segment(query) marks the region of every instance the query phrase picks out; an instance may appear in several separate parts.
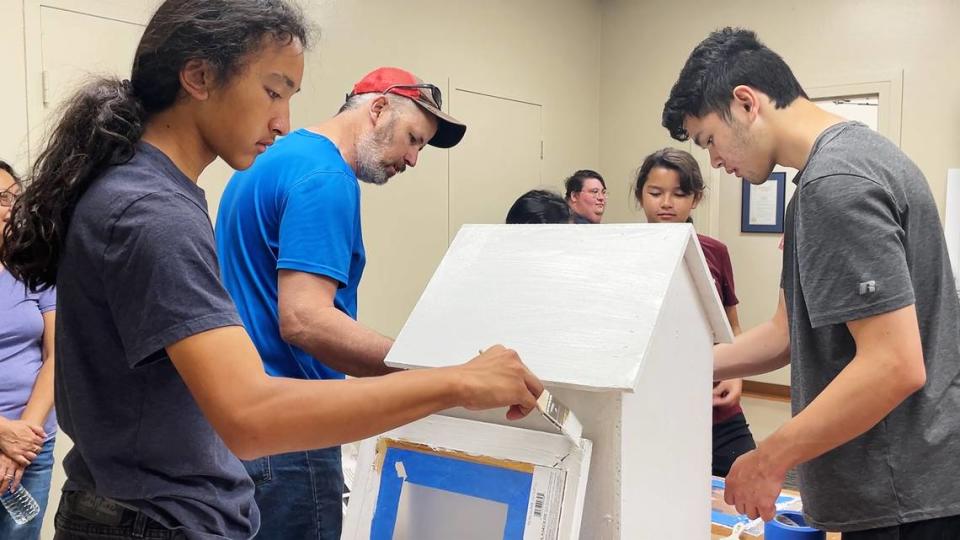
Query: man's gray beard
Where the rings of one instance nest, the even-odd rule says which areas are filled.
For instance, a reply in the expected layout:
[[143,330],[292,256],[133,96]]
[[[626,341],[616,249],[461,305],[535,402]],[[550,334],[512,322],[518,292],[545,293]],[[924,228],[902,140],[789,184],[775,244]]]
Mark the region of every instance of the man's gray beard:
[[382,162],[382,157],[392,138],[393,121],[391,121],[380,131],[367,133],[361,136],[357,143],[357,168],[356,175],[358,179],[366,183],[377,185],[384,185],[390,178],[387,174],[387,169]]

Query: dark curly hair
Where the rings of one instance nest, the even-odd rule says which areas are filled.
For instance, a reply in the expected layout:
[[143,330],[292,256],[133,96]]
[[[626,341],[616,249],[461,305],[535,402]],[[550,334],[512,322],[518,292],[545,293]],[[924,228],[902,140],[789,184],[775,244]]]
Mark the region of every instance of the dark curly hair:
[[0,262],[18,279],[34,291],[55,285],[58,263],[73,211],[84,192],[107,168],[130,160],[151,116],[172,106],[181,94],[180,73],[187,61],[201,59],[209,63],[218,84],[225,84],[242,71],[251,54],[263,49],[267,38],[284,45],[299,40],[306,48],[309,31],[301,11],[283,0],[166,0],[156,11],[146,28],[136,52],[130,81],[107,78],[96,79],[83,86],[61,109],[58,120],[25,181],[26,188],[13,207],[0,252]]
[[713,32],[692,51],[671,91],[662,113],[662,124],[676,140],[685,141],[689,136],[682,124],[687,115],[698,119],[712,112],[729,121],[733,89],[740,85],[747,85],[766,94],[778,109],[789,105],[798,97],[808,98],[806,94],[788,66],[780,56],[760,42],[754,32],[746,29],[727,27]]

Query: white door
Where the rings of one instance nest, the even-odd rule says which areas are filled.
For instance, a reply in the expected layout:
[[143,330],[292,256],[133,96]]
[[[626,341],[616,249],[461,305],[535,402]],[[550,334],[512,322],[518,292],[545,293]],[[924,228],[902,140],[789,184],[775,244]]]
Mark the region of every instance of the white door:
[[542,144],[541,127],[542,105],[503,97],[479,93],[457,88],[453,93],[450,106],[453,116],[468,126],[467,134],[462,142],[451,150],[448,233],[451,240],[464,223],[503,223],[508,210],[514,201],[525,192],[541,185]]
[[[135,51],[145,27],[160,0],[27,0],[24,5],[30,162],[36,157],[40,144],[62,104],[85,82],[96,76],[110,75],[129,79]],[[222,160],[217,159],[200,178],[200,186],[206,190],[212,218],[215,214],[223,188],[233,171]]]

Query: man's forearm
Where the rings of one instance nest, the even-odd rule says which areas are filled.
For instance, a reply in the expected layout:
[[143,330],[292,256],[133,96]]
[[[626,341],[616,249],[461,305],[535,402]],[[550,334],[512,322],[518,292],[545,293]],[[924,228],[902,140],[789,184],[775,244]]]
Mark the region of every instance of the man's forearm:
[[295,330],[285,332],[283,338],[289,343],[303,350],[312,356],[322,360],[325,365],[351,376],[358,377],[382,375],[396,371],[385,366],[383,362],[394,341],[366,327],[333,307],[319,308],[297,322]]
[[725,380],[745,377],[772,371],[789,364],[789,335],[785,328],[773,321],[768,321],[737,336],[732,344],[719,344],[714,347],[714,380]]
[[815,458],[851,440],[872,428],[922,385],[898,359],[884,358],[870,358],[857,356],[803,411],[784,425],[760,444],[761,452],[785,471],[799,464]]

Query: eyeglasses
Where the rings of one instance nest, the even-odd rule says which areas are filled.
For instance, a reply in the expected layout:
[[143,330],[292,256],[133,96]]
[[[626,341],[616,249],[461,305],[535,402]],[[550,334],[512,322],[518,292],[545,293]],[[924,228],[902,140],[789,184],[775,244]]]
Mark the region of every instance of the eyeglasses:
[[442,107],[442,94],[440,89],[435,85],[427,83],[422,83],[418,84],[399,84],[390,86],[383,91],[384,94],[389,93],[395,89],[429,89],[432,97],[438,109]]
[[607,194],[607,189],[593,188],[592,189],[586,190],[581,190],[581,194],[583,192],[589,193],[595,197],[599,196],[600,195],[606,196]]
[[18,196],[18,194],[10,190],[0,191],[0,206],[7,207],[11,207],[15,202]]

